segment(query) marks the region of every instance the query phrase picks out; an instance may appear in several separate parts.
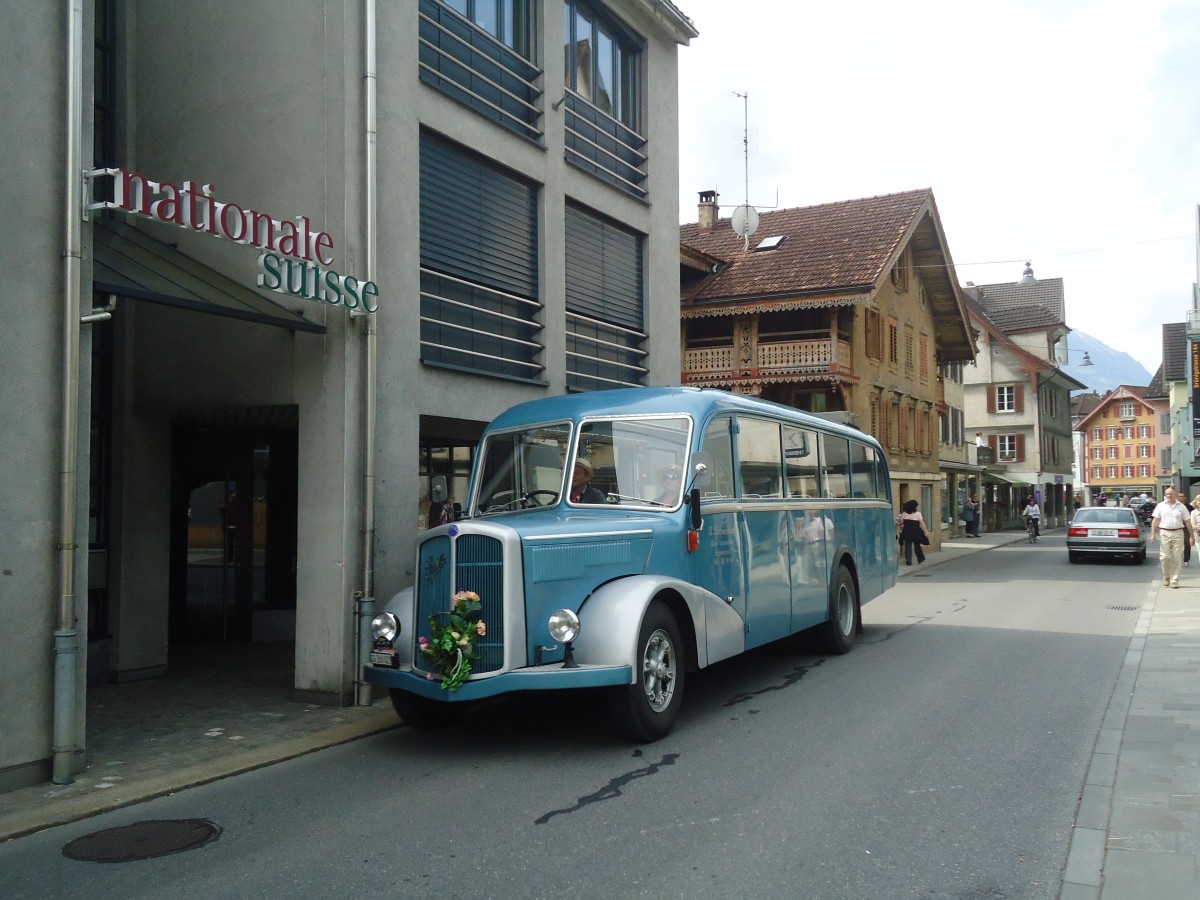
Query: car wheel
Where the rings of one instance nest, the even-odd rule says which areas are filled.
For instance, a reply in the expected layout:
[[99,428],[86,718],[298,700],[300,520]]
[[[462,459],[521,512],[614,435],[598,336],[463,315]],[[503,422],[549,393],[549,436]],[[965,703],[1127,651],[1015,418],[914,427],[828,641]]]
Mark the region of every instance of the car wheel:
[[664,604],[655,600],[647,609],[639,633],[635,657],[635,679],[633,684],[612,689],[609,695],[610,714],[614,730],[636,742],[653,742],[667,735],[672,728],[682,703],[685,677],[685,665],[679,628],[673,616]]
[[1069,562],[1074,564],[1080,562],[1080,558],[1078,553],[1074,551],[1068,551],[1068,556]]
[[463,714],[465,704],[437,701],[397,689],[393,688],[388,691],[394,710],[404,723],[417,730],[432,730],[443,728],[456,722]]
[[839,566],[832,584],[828,621],[817,627],[820,641],[826,652],[838,655],[844,654],[850,651],[858,628],[859,606],[857,594],[852,576],[845,566]]

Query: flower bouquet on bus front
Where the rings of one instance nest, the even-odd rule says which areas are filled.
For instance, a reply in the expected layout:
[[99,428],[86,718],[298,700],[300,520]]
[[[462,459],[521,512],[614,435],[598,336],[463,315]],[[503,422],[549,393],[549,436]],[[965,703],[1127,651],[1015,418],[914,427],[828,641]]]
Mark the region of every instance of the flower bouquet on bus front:
[[[472,591],[460,591],[453,596],[453,605],[450,611],[431,615],[428,620],[431,627],[431,637],[420,636],[419,641],[420,651],[431,659],[441,674],[441,687],[448,691],[455,691],[471,674],[471,661],[478,658],[476,647],[478,640],[486,634],[486,624],[481,620],[482,604],[478,595]],[[431,673],[427,677],[432,680],[436,677]]]

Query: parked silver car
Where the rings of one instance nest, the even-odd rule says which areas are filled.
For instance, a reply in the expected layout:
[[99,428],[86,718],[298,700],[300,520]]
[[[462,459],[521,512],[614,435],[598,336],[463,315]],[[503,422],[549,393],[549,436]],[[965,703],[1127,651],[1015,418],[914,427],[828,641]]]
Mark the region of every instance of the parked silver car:
[[1088,507],[1077,510],[1068,530],[1067,539],[1068,558],[1071,563],[1079,563],[1085,556],[1130,558],[1136,563],[1142,563],[1146,557],[1146,534],[1134,510],[1128,507],[1106,507]]

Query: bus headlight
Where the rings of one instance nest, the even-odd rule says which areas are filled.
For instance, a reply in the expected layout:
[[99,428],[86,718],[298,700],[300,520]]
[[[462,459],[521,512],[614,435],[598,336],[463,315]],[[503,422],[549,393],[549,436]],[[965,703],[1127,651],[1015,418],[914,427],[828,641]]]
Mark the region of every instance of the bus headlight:
[[393,614],[385,612],[373,617],[371,624],[371,634],[377,640],[381,639],[392,643],[400,631],[399,622]]
[[556,641],[566,643],[574,641],[579,634],[580,624],[578,617],[573,611],[566,609],[560,609],[551,614],[548,621],[548,627],[551,637]]

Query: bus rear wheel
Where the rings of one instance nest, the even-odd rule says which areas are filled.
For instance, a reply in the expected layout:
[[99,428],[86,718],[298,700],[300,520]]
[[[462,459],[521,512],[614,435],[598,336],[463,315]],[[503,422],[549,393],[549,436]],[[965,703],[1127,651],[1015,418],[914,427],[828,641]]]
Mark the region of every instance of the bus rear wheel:
[[608,699],[613,730],[636,742],[653,742],[667,735],[672,728],[682,703],[685,671],[685,665],[679,628],[673,616],[663,603],[655,601],[647,609],[639,633],[635,659],[635,679],[633,684],[611,689]]
[[825,650],[832,654],[840,655],[849,652],[852,647],[858,628],[860,611],[857,593],[853,578],[846,566],[839,566],[832,587],[830,601],[830,618],[818,628],[820,640]]

